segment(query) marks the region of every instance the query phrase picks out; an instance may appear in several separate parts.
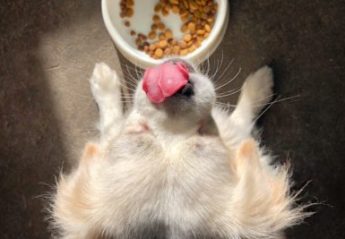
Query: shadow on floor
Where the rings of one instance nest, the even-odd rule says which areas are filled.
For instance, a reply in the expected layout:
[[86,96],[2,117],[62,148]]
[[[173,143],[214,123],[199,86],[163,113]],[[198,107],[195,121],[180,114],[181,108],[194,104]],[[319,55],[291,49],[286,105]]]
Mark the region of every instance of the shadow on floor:
[[[0,238],[27,239],[31,238],[42,239],[50,238],[50,234],[47,230],[47,224],[44,220],[45,216],[44,208],[47,208],[48,201],[45,197],[48,192],[52,190],[55,180],[66,159],[66,152],[61,131],[52,100],[52,94],[48,86],[48,81],[41,63],[38,52],[40,37],[50,31],[54,31],[62,26],[66,26],[78,16],[78,19],[87,18],[99,9],[99,1],[76,1],[62,0],[42,1],[6,0],[1,3],[0,12],[1,16],[0,29],[0,126],[0,141]],[[63,169],[68,168],[68,162]]]

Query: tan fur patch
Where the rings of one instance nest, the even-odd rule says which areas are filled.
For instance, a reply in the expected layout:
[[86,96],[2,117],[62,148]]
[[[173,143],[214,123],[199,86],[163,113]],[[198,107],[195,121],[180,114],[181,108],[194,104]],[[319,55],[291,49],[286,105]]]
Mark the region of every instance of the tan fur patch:
[[100,152],[99,147],[97,144],[91,143],[87,143],[84,148],[83,154],[81,160],[82,161],[87,161],[99,155]]
[[260,164],[259,160],[258,149],[256,145],[256,142],[251,138],[246,140],[239,146],[239,147],[234,160],[230,162],[230,168],[239,176],[240,176],[246,171],[253,167],[260,168]]
[[252,139],[247,139],[240,147],[239,151],[239,155],[240,157],[244,157],[248,158],[256,155],[256,144],[254,140]]

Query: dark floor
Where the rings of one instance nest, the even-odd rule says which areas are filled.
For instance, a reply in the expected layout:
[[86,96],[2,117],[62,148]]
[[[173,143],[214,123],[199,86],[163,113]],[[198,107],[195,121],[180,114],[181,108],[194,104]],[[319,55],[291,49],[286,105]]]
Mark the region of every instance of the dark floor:
[[[218,76],[224,81],[233,76],[241,66],[242,72],[229,88],[238,88],[247,74],[266,64],[270,64],[274,68],[277,94],[283,99],[287,97],[295,98],[274,104],[261,119],[259,123],[263,128],[263,141],[277,156],[278,161],[291,160],[294,169],[295,189],[300,188],[310,181],[304,192],[302,201],[321,203],[311,209],[317,212],[303,224],[288,231],[289,238],[340,239],[345,238],[345,133],[345,59],[345,3],[341,0],[326,1],[322,0],[309,1],[305,0],[286,1],[268,0],[232,0],[230,23],[226,37],[216,54],[211,57],[210,62],[213,69],[222,62],[222,66]],[[81,4],[70,5],[71,1],[41,1],[7,0],[0,3],[0,117],[1,121],[0,140],[0,238],[49,238],[43,218],[42,209],[45,201],[36,198],[46,192],[49,188],[44,184],[52,184],[62,163],[67,162],[68,148],[65,142],[64,128],[60,123],[53,107],[52,93],[49,93],[45,73],[40,67],[43,63],[34,55],[26,54],[24,58],[20,52],[39,46],[41,34],[71,23],[71,12],[86,11],[80,19],[86,19],[95,11],[99,11],[96,1],[86,0]],[[235,60],[232,66],[223,74],[230,59]],[[236,95],[223,101],[235,103]],[[92,1],[91,7],[84,7]]]

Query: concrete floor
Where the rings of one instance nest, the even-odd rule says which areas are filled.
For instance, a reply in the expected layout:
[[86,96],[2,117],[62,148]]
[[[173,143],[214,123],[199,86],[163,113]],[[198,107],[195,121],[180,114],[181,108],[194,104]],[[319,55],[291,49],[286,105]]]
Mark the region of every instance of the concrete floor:
[[[45,195],[52,190],[51,186],[62,167],[67,170],[74,164],[85,141],[98,135],[94,126],[97,119],[97,109],[91,98],[88,80],[95,62],[104,61],[120,72],[120,65],[111,41],[104,28],[100,12],[100,2],[91,0],[53,0],[47,1],[3,0],[0,5],[0,127],[0,238],[31,239],[50,238],[44,218],[45,214],[43,210],[47,202]],[[340,0],[327,1],[317,0],[313,1],[233,0],[231,4],[231,16],[227,35],[218,51],[211,57],[210,62],[213,71],[224,56],[218,76],[222,82],[230,79],[241,66],[242,72],[226,90],[238,88],[248,73],[269,62],[275,70],[276,91],[282,98],[299,95],[299,97],[276,104],[258,122],[263,128],[263,141],[277,156],[278,161],[291,160],[293,167],[296,190],[311,181],[303,194],[302,201],[319,202],[323,204],[312,208],[317,213],[303,224],[288,231],[289,238],[309,238],[332,239],[345,238],[345,191],[343,183],[345,179],[344,135],[345,131],[345,93],[344,74],[345,4]],[[223,74],[230,59],[235,59],[234,64]],[[234,104],[237,95],[222,100]],[[129,63],[119,55],[125,74],[127,69],[124,65]]]

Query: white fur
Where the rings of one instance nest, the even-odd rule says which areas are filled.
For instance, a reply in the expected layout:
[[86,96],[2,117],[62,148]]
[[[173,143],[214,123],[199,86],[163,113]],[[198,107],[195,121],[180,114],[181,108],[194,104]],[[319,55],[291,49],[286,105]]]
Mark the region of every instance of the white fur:
[[[294,199],[289,193],[289,180],[287,167],[274,167],[269,164],[270,157],[265,155],[251,136],[255,119],[266,103],[270,101],[273,83],[271,68],[264,67],[248,77],[243,86],[238,105],[232,115],[215,107],[215,91],[213,85],[209,79],[197,72],[191,74],[195,92],[192,101],[178,101],[178,107],[172,106],[168,110],[162,106],[153,105],[148,100],[139,82],[135,95],[134,105],[126,118],[122,112],[120,84],[116,73],[103,63],[96,64],[91,81],[91,89],[100,111],[100,120],[101,142],[96,145],[87,145],[78,167],[73,173],[60,179],[52,207],[54,222],[60,237],[65,239],[92,238],[100,236],[112,236],[116,238],[151,238],[144,233],[164,233],[156,238],[204,238],[208,236],[215,238],[282,238],[282,230],[298,222],[304,216],[300,208],[293,207]],[[216,131],[211,129],[214,120]]]

